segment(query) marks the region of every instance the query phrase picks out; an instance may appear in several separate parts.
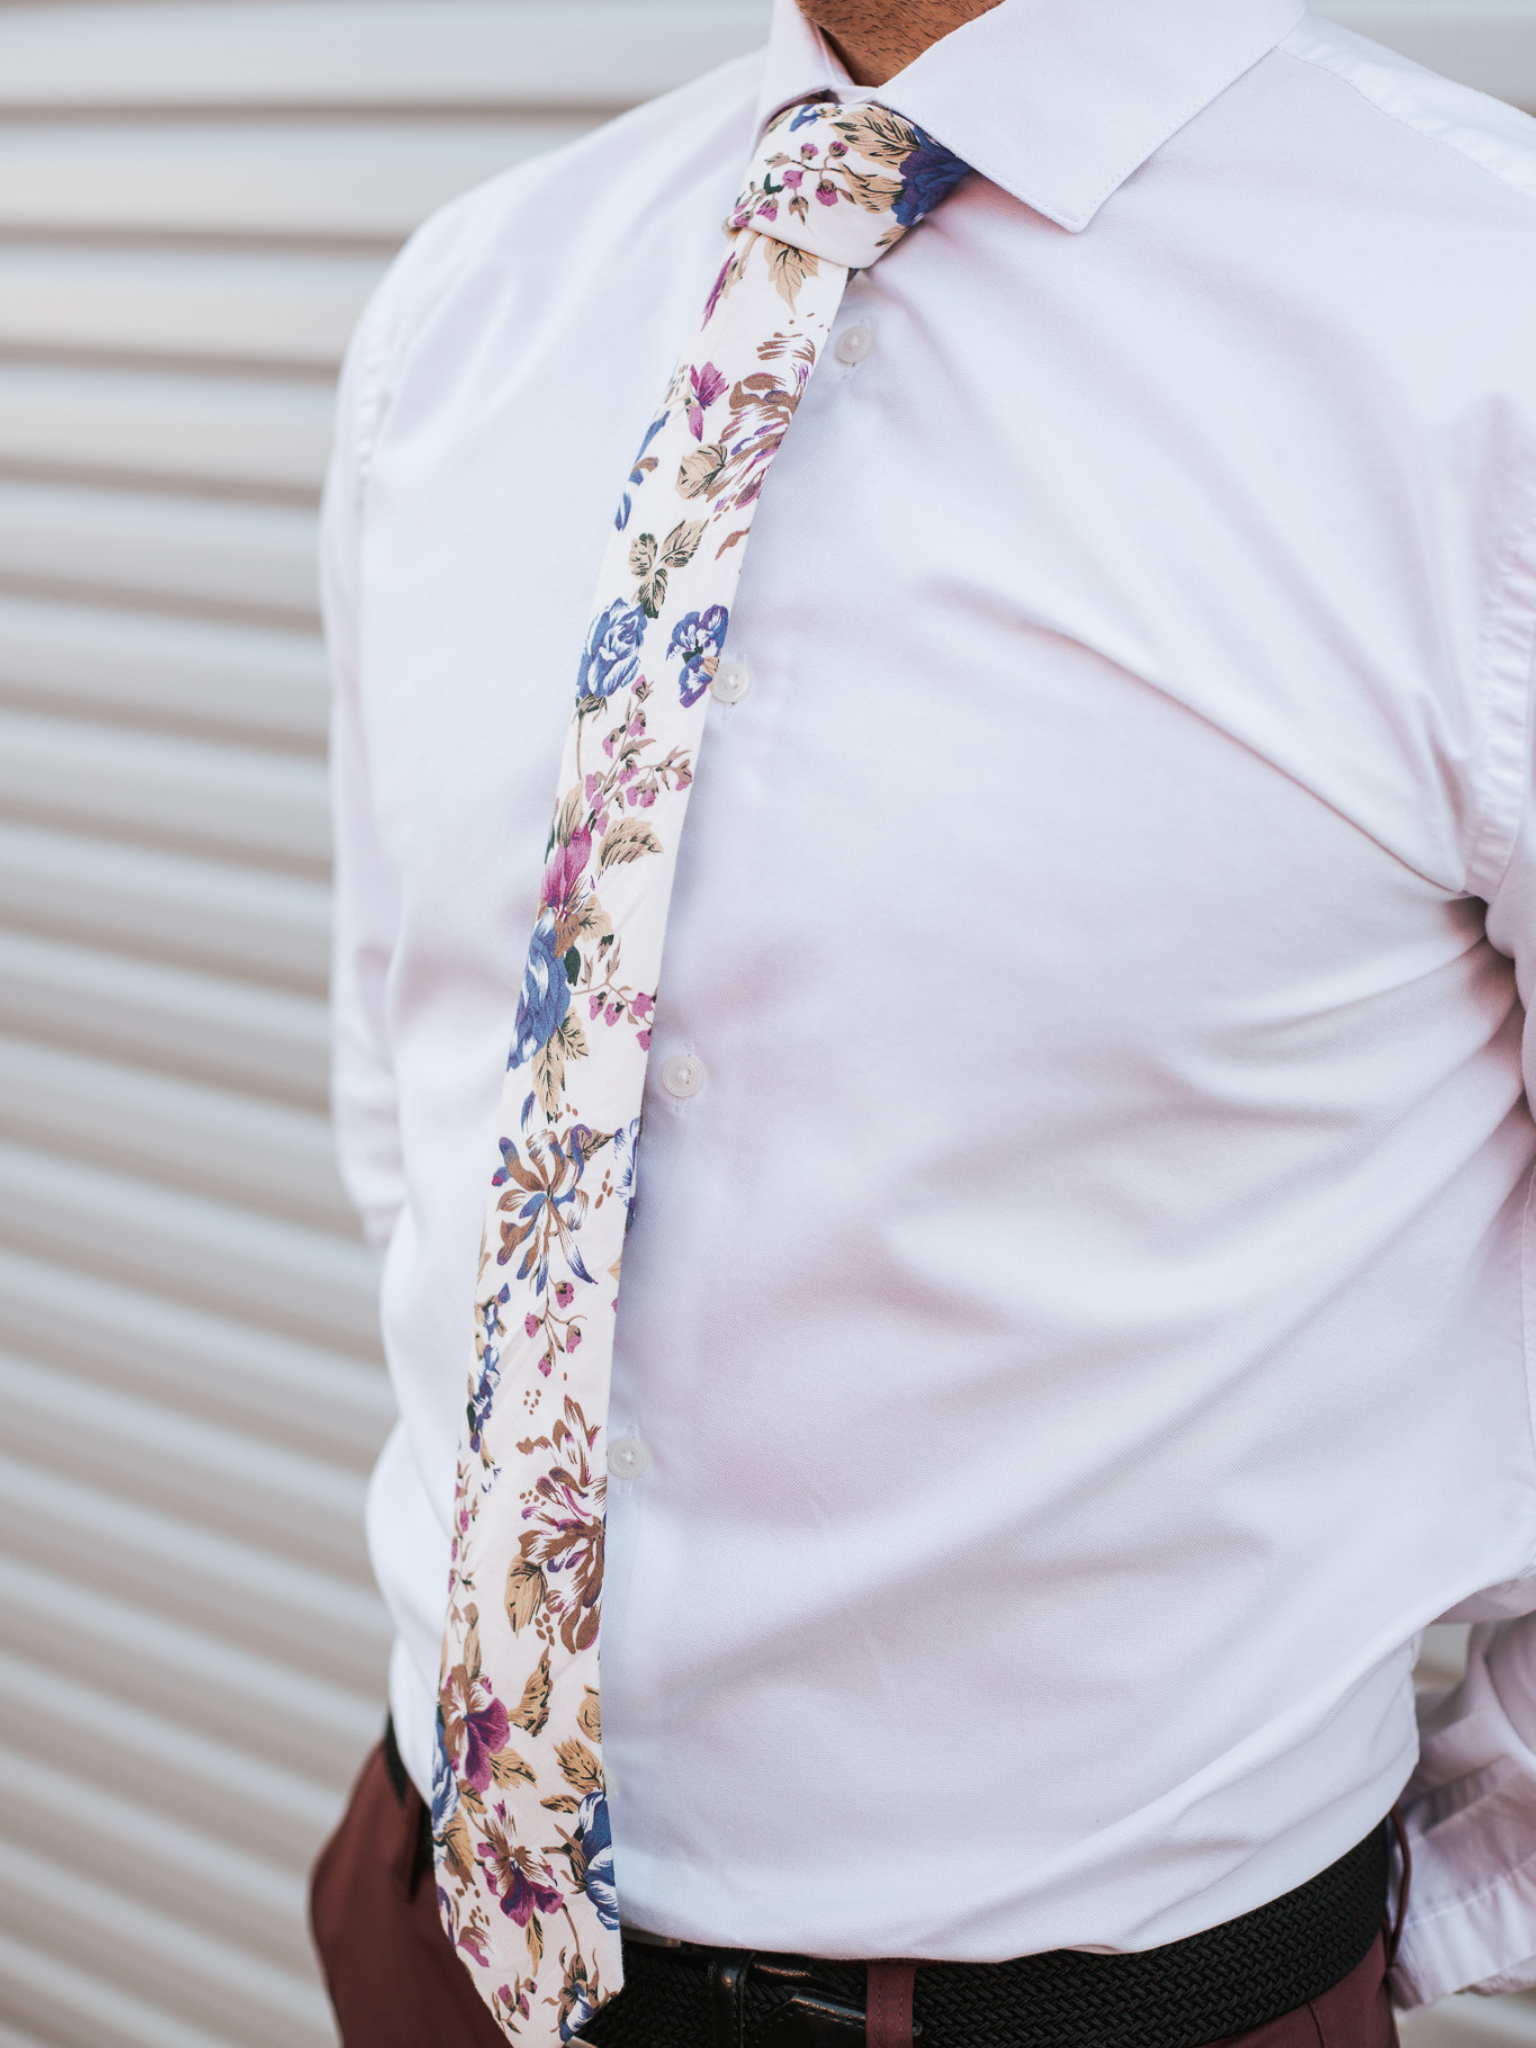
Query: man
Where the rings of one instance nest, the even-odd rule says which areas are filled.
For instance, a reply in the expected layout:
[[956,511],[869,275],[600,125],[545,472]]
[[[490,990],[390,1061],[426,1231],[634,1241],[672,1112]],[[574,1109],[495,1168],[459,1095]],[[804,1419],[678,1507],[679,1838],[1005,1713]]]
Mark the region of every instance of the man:
[[[1536,952],[1530,701],[1536,625],[1536,131],[1526,119],[1271,0],[778,0],[770,47],[454,204],[419,234],[374,301],[350,354],[326,522],[326,600],[338,682],[338,1120],[348,1179],[384,1255],[383,1326],[402,1412],[370,1498],[375,1564],[398,1625],[389,1732],[317,1874],[315,1923],[347,2044],[819,2042],[1380,2048],[1398,2003],[1536,1980],[1536,1477],[1520,1261],[1536,1136],[1523,1092],[1521,980]],[[1468,1680],[1416,1730],[1410,1675],[1421,1629],[1442,1615],[1476,1622]],[[576,1110],[626,1059],[635,1112]],[[1386,1817],[1399,1800],[1414,1860],[1388,1883]]]

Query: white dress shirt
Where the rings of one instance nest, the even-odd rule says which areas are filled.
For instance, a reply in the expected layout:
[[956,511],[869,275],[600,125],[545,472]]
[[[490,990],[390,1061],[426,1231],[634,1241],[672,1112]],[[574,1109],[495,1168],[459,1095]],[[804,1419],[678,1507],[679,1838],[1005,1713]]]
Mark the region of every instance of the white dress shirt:
[[[1536,1611],[1536,1481],[1521,1235],[1536,1138],[1522,1088],[1520,983],[1536,961],[1536,864],[1528,724],[1536,611],[1536,124],[1275,0],[1010,0],[923,55],[880,93],[982,173],[860,278],[767,485],[732,622],[738,687],[712,706],[671,912],[618,1334],[602,1671],[618,1879],[626,1917],[657,1932],[751,1948],[989,1960],[1065,1945],[1142,1949],[1236,1916],[1311,1877],[1377,1824],[1414,1771],[1416,1640],[1436,1616]],[[721,223],[766,114],[803,91],[849,83],[786,0],[770,47],[456,202],[420,232],[379,291],[348,359],[326,523],[326,601],[338,682],[338,1117],[348,1179],[384,1253],[383,1327],[402,1414],[371,1492],[370,1540],[399,1634],[391,1696],[403,1754],[426,1788],[481,1206],[578,652],[616,496],[722,256]],[[1398,1990],[1405,2000],[1536,1969],[1536,1618],[1481,1636],[1468,1690],[1440,1708],[1414,1790],[1419,1880]],[[686,1053],[699,1087],[669,1093],[665,1063]]]

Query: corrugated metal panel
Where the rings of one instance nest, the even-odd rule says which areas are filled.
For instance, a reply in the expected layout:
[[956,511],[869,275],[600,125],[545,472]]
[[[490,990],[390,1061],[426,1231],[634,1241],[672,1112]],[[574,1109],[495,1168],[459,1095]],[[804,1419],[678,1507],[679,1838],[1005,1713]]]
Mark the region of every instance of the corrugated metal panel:
[[316,631],[314,538],[336,363],[360,306],[401,237],[444,198],[755,40],[761,10],[727,0],[238,6],[0,6],[0,1413],[0,2048],[317,2048],[332,2036],[304,1930],[305,1871],[380,1720],[388,1633],[363,1553],[363,1487],[392,1410],[373,1340],[375,1275],[338,1183],[325,1116],[328,826],[323,760],[327,683]]
[[[335,367],[357,311],[401,237],[462,188],[750,45],[761,31],[763,0],[181,0],[167,6],[0,3],[0,1401],[8,1422],[0,1457],[0,2048],[320,2048],[332,2035],[303,1932],[304,1871],[380,1718],[387,1633],[361,1547],[364,1476],[392,1414],[372,1335],[374,1272],[337,1185],[324,1115],[327,934],[324,665],[316,634],[313,537]],[[1447,70],[1536,106],[1535,0],[1352,1],[1348,18]],[[1536,2039],[1536,2025],[1506,2003],[1419,2022],[1414,2048]]]

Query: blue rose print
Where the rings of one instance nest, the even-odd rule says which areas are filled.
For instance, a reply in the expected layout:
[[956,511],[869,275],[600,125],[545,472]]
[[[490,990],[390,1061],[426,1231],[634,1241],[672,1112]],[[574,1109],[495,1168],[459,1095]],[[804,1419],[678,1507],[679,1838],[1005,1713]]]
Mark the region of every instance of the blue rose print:
[[[666,424],[669,414],[665,412],[648,428],[635,464],[627,480],[630,485],[637,488],[643,484],[647,475],[657,467],[657,460],[648,454],[651,443]],[[614,522],[616,530],[623,531],[627,526],[634,506],[631,490],[625,489]]]
[[576,1819],[585,1870],[584,1888],[603,1926],[612,1930],[619,1926],[619,1908],[613,1862],[610,1819],[606,1799],[601,1792],[593,1792],[583,1797]]
[[439,1711],[437,1741],[433,1767],[431,1824],[434,1836],[440,1839],[459,1806],[459,1789],[449,1758],[441,1715]]
[[970,166],[921,129],[913,127],[919,146],[901,162],[899,173],[904,188],[891,209],[895,218],[903,227],[910,228],[932,212],[969,171]]
[[682,665],[679,684],[682,704],[691,707],[710,685],[711,673],[705,666],[706,660],[719,654],[725,642],[729,623],[728,608],[717,604],[709,607],[703,612],[693,611],[684,616],[675,627],[668,648],[668,656],[682,655]]
[[622,1127],[613,1133],[614,1177],[615,1194],[626,1204],[626,1232],[633,1227],[637,1197],[636,1178],[638,1140],[642,1120],[636,1116],[627,1127]]
[[570,1000],[570,985],[563,958],[555,952],[556,923],[552,912],[545,909],[534,926],[516,1018],[514,1040],[509,1068],[524,1064],[553,1037],[566,1017]]
[[594,2015],[597,2009],[589,1987],[584,1978],[573,1974],[567,1980],[562,1990],[560,2001],[558,2031],[561,2042],[573,2041],[580,2030]]
[[577,698],[610,698],[633,683],[639,672],[639,650],[648,622],[643,608],[617,599],[594,622],[580,663]]

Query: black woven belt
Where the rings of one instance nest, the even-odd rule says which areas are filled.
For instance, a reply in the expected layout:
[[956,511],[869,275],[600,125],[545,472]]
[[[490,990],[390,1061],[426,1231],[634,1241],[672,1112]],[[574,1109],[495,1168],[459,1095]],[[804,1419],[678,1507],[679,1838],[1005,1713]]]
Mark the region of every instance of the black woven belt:
[[[1317,1998],[1361,1964],[1384,1925],[1389,1878],[1388,1830],[1385,1822],[1338,1862],[1290,1894],[1206,1932],[1149,1951],[1105,1957],[1065,1949],[997,1964],[922,1964],[915,1975],[913,2039],[924,2048],[1198,2048],[1252,2030]],[[599,2048],[856,2048],[864,2039],[865,1965],[778,1954],[734,1952],[691,1944],[667,1944],[625,1933],[623,1992],[589,2021],[578,2038]]]

